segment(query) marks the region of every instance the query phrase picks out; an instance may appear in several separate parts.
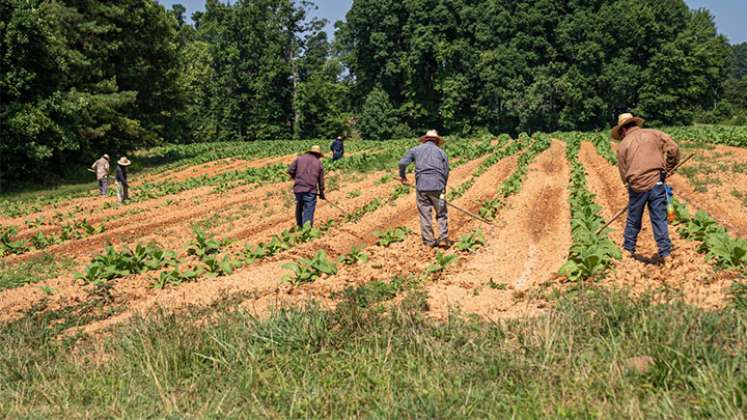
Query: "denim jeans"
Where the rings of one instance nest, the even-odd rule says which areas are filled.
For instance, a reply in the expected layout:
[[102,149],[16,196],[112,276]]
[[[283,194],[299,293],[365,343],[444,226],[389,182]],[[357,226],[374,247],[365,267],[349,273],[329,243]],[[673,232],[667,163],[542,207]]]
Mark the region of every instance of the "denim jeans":
[[624,234],[624,241],[623,248],[629,252],[635,252],[638,235],[641,229],[644,207],[648,206],[649,213],[654,236],[658,247],[659,256],[664,257],[669,256],[671,252],[671,243],[668,231],[667,208],[667,199],[665,187],[664,183],[659,183],[650,190],[645,192],[636,192],[629,189],[629,198],[627,222]]
[[99,189],[101,197],[102,196],[106,196],[108,193],[108,179],[106,178],[102,178],[98,180]]
[[307,221],[313,226],[315,208],[317,201],[317,196],[315,192],[303,192],[301,193],[295,193],[296,201],[296,220],[299,227],[303,226]]

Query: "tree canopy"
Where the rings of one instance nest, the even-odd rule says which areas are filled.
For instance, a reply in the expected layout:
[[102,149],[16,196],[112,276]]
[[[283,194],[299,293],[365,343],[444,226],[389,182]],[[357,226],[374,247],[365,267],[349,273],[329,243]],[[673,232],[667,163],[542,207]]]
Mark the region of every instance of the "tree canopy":
[[690,10],[683,0],[355,0],[344,22],[338,22],[332,42],[322,29],[325,22],[314,17],[314,4],[305,0],[206,0],[205,11],[195,13],[187,24],[185,7],[177,4],[168,10],[154,0],[95,1],[91,0],[0,0],[1,96],[0,117],[0,181],[9,181],[59,177],[67,168],[85,163],[105,152],[113,155],[164,142],[182,142],[329,137],[358,131],[364,138],[379,139],[410,135],[434,127],[452,135],[479,131],[504,132],[600,129],[612,123],[619,112],[634,111],[654,123],[687,124],[702,110],[720,113],[747,106],[744,87],[747,70],[747,44],[730,47],[706,10]]

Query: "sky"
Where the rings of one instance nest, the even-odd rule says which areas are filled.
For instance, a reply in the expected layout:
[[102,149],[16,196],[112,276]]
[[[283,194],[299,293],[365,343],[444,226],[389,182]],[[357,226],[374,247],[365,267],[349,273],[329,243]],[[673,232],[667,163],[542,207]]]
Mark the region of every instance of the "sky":
[[[714,16],[719,32],[727,37],[732,44],[747,42],[747,0],[684,0],[692,8],[708,8]],[[352,0],[315,0],[318,8],[314,15],[327,19],[329,23],[326,29],[330,36],[334,31],[333,25],[335,21],[344,19],[346,13],[352,4]],[[180,3],[186,7],[189,15],[195,11],[204,9],[204,0],[158,0],[168,7],[175,3]]]

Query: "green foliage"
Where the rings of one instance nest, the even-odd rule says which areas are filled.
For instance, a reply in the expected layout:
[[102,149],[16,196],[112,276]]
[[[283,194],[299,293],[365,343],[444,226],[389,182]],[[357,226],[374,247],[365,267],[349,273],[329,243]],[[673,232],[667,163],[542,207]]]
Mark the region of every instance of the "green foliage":
[[10,238],[15,235],[17,231],[15,227],[4,228],[0,225],[0,257],[11,254],[20,254],[24,253],[28,251],[28,247],[21,241],[14,241]]
[[342,293],[333,294],[333,297],[342,297],[345,303],[361,308],[367,308],[379,303],[393,299],[397,294],[401,292],[411,280],[399,276],[395,276],[389,281],[375,280],[353,288],[348,286]]
[[447,266],[454,263],[458,260],[459,256],[452,254],[445,254],[440,251],[436,251],[435,262],[427,267],[426,272],[431,274],[436,273],[442,272]]
[[570,196],[569,200],[571,209],[571,229],[573,242],[569,251],[569,257],[566,263],[560,268],[560,274],[564,276],[571,281],[579,281],[600,276],[611,264],[613,260],[621,258],[621,253],[613,241],[609,239],[607,229],[597,234],[598,230],[606,223],[600,214],[601,208],[595,202],[595,196],[586,188],[586,174],[582,164],[578,160],[581,136],[574,134],[566,136],[566,156],[571,166]]
[[461,236],[459,240],[455,243],[454,247],[458,250],[464,252],[472,253],[485,245],[485,238],[483,233],[481,229],[477,229],[467,234]]
[[197,227],[194,227],[195,240],[191,241],[187,248],[187,255],[195,256],[203,260],[212,255],[220,253],[222,244],[220,241],[206,235],[204,231]]
[[412,232],[409,228],[405,227],[398,227],[393,229],[382,232],[377,230],[374,235],[378,238],[377,245],[385,247],[389,247],[392,243],[403,242],[406,238],[406,236]]
[[294,263],[287,263],[282,265],[282,268],[293,271],[293,276],[287,275],[283,276],[283,281],[287,281],[298,284],[314,281],[323,274],[337,274],[337,268],[335,264],[328,259],[325,251],[321,250],[316,253],[314,257],[310,259],[304,258],[300,258]]
[[390,101],[388,94],[383,90],[379,88],[375,88],[367,95],[360,114],[358,118],[357,127],[364,139],[375,140],[384,140],[394,137],[397,124],[397,119],[395,110]]
[[158,280],[152,286],[157,289],[163,289],[169,285],[174,286],[187,282],[194,281],[202,274],[202,270],[190,270],[180,271],[178,267],[174,267],[173,270],[162,271],[159,276]]
[[97,286],[100,286],[111,280],[158,269],[176,264],[176,256],[174,252],[165,250],[156,244],[152,243],[147,245],[137,244],[134,250],[125,247],[119,252],[112,246],[108,246],[103,254],[96,256],[86,268],[84,272],[75,274],[75,278]]
[[[454,3],[448,0],[425,2],[393,2],[385,0],[356,0],[335,36],[355,82],[352,92],[354,103],[363,104],[362,114],[379,116],[372,125],[382,131],[399,123],[411,128],[437,127],[460,133],[486,128],[492,132],[543,131],[600,129],[613,123],[617,114],[630,108],[652,120],[667,123],[688,123],[697,109],[710,109],[716,102],[726,76],[729,48],[725,38],[717,34],[715,25],[707,10],[691,11],[684,0],[661,2],[649,1],[634,5],[626,0],[563,3],[563,8],[552,2],[531,0],[503,0]],[[637,28],[632,36],[629,27]]]
[[343,255],[338,258],[338,263],[345,265],[351,265],[363,263],[367,262],[369,258],[367,254],[357,247],[353,247],[350,253]]
[[747,267],[747,240],[729,235],[724,227],[702,210],[698,211],[691,217],[685,205],[675,199],[675,220],[681,225],[678,231],[684,238],[700,242],[699,251],[706,253],[708,259],[723,268],[742,268]]
[[236,268],[239,268],[242,264],[238,261],[234,260],[228,256],[224,256],[222,260],[219,257],[211,255],[201,260],[205,268],[202,272],[208,277],[219,277],[232,274]]
[[252,263],[256,261],[276,255],[284,251],[291,249],[299,244],[311,241],[320,238],[322,234],[322,230],[311,227],[310,223],[307,223],[301,228],[296,227],[286,230],[277,235],[273,235],[268,243],[261,242],[253,247],[248,244],[245,247],[245,256],[248,263]]
[[0,172],[3,182],[37,179],[69,171],[79,164],[87,165],[104,151],[112,155],[154,143],[160,138],[167,137],[174,113],[181,105],[176,79],[178,70],[174,18],[155,2],[143,0],[128,0],[117,2],[92,2],[7,0],[0,7],[0,20],[3,24],[2,49],[0,89],[3,93],[3,111],[0,115],[0,153],[3,157]]

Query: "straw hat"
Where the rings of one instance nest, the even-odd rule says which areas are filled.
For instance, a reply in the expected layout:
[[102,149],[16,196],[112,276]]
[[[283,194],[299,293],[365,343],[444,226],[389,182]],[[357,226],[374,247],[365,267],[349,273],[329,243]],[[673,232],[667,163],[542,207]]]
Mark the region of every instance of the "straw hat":
[[310,153],[311,153],[315,154],[319,156],[323,156],[321,149],[322,148],[318,145],[314,145],[307,151]]
[[427,141],[432,140],[436,140],[436,144],[439,146],[443,145],[444,141],[444,139],[440,136],[436,130],[429,130],[425,135],[419,138],[420,142],[424,143]]
[[132,163],[125,157],[123,157],[118,160],[117,164],[121,166],[128,166]]
[[611,135],[613,139],[618,140],[622,140],[622,134],[621,132],[623,128],[633,124],[641,128],[645,122],[645,120],[630,113],[624,113],[619,115],[617,124],[611,131]]

